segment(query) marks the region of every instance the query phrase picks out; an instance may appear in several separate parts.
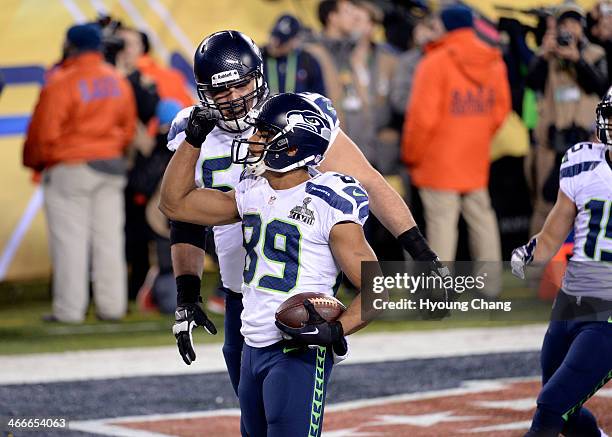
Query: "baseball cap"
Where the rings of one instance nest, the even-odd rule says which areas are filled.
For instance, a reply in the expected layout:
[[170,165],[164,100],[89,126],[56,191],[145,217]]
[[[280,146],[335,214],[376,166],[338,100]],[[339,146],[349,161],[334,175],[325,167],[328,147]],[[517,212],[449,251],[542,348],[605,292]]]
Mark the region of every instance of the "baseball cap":
[[286,14],[280,17],[276,22],[271,32],[272,36],[278,39],[280,44],[283,44],[292,39],[298,35],[302,27],[298,19],[292,15]]
[[102,36],[100,28],[97,24],[90,23],[86,24],[80,24],[74,25],[67,30],[66,39],[79,50],[98,50],[101,48]]

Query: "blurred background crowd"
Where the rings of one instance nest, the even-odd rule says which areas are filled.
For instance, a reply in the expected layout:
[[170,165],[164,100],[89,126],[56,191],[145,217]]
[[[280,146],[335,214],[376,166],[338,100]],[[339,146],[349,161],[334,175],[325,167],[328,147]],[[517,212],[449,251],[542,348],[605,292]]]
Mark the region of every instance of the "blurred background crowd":
[[[432,247],[443,260],[508,261],[511,250],[539,229],[557,196],[560,158],[576,142],[594,140],[595,106],[611,85],[612,1],[601,1],[585,9],[573,1],[527,9],[498,6],[499,20],[492,21],[468,3],[418,0],[323,0],[315,4],[320,25],[309,27],[293,14],[280,15],[265,40],[256,41],[263,50],[266,80],[272,93],[311,91],[329,96],[338,112],[342,129],[355,141],[367,158],[405,198]],[[55,297],[52,320],[81,322],[87,310],[90,282],[98,319],[117,320],[125,315],[128,299],[137,299],[141,308],[173,313],[176,301],[166,220],[157,210],[158,185],[171,154],[165,146],[170,122],[181,108],[197,103],[189,70],[170,67],[153,52],[148,32],[104,15],[95,22],[70,26],[63,42],[61,59],[45,73],[45,82],[29,125],[23,149],[23,165],[33,170],[34,180],[45,187],[44,207],[53,272],[53,289],[63,288],[62,298]],[[402,248],[372,215],[366,225],[366,235],[381,260],[403,260]],[[221,296],[208,300],[210,310],[223,311]],[[207,265],[214,266],[214,244],[209,237]],[[94,102],[94,111],[78,111],[78,101]],[[107,95],[122,96],[109,105]]]

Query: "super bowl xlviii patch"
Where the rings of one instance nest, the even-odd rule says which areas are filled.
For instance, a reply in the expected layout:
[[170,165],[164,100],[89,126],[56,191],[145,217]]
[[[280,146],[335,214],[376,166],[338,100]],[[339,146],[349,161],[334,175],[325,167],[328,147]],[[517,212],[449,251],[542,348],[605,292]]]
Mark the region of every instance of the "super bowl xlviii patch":
[[312,201],[312,197],[305,197],[301,206],[298,205],[291,209],[288,217],[295,220],[304,222],[309,225],[313,224],[315,220],[314,211],[308,208],[308,204]]

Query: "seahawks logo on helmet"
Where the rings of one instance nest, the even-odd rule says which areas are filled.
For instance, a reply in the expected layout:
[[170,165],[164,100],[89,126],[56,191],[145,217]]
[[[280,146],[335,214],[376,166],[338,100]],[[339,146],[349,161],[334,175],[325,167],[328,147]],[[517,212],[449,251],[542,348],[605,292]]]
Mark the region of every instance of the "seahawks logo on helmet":
[[288,111],[286,116],[288,125],[291,129],[295,128],[299,128],[307,130],[316,134],[328,141],[331,137],[331,130],[328,126],[325,119],[320,115],[315,112],[307,110],[291,110],[293,111]]

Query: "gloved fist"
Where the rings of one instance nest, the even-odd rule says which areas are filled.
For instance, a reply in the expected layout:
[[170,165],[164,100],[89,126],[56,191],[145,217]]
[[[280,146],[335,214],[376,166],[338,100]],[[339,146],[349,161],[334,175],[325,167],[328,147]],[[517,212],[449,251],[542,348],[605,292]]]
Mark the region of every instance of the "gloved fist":
[[276,321],[276,326],[282,331],[284,339],[294,341],[300,344],[307,345],[333,346],[334,350],[338,355],[342,355],[346,354],[346,343],[342,326],[339,321],[328,322],[318,313],[311,302],[305,298],[304,305],[310,317],[303,327],[297,328],[293,328]]
[[512,273],[516,276],[522,279],[525,279],[525,267],[533,262],[537,240],[536,238],[532,238],[527,244],[517,248],[513,250],[511,258],[511,265]]
[[215,127],[217,118],[215,113],[212,111],[199,106],[194,106],[189,116],[185,130],[186,137],[185,139],[192,147],[200,148],[207,136]]
[[217,334],[217,330],[214,324],[207,316],[198,303],[188,303],[177,306],[175,313],[175,323],[172,329],[177,341],[179,352],[184,362],[189,365],[195,360],[196,356],[193,345],[192,335],[192,331],[196,326],[201,326],[209,333],[213,335]]

